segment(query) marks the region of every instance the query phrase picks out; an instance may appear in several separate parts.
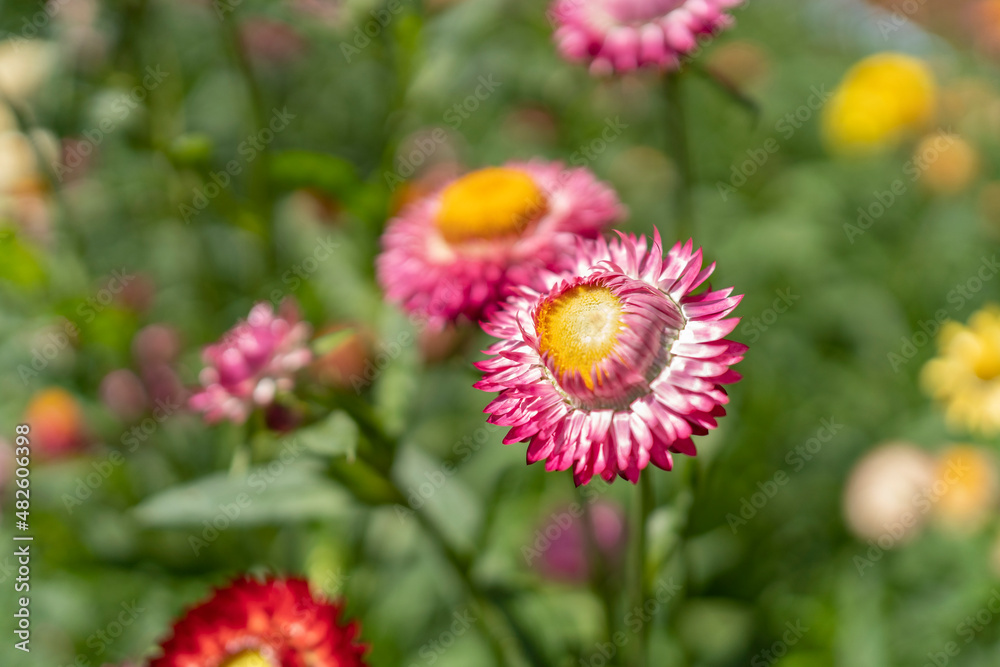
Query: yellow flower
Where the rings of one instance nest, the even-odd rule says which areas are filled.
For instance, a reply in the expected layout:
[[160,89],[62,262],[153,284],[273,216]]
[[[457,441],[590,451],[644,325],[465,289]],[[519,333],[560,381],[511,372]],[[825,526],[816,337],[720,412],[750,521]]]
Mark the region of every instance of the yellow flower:
[[922,170],[921,182],[924,187],[934,194],[951,195],[960,193],[967,189],[978,175],[980,161],[977,151],[973,146],[958,135],[938,131],[927,136],[918,144],[913,160],[915,167]]
[[944,490],[937,503],[936,512],[938,520],[954,530],[970,531],[980,527],[990,516],[997,500],[998,482],[994,459],[983,450],[967,445],[954,445],[942,453],[936,464],[936,476]]
[[897,146],[902,139],[927,127],[935,117],[937,102],[936,84],[930,69],[922,60],[901,54],[888,52],[874,55],[861,61],[849,70],[825,108],[823,121],[825,140],[833,151],[845,153],[870,153]]
[[1000,307],[990,305],[972,315],[967,326],[954,322],[948,322],[943,326],[938,340],[939,356],[927,363],[923,369],[921,380],[926,392],[944,405],[946,417],[950,425],[988,436],[1000,433]]

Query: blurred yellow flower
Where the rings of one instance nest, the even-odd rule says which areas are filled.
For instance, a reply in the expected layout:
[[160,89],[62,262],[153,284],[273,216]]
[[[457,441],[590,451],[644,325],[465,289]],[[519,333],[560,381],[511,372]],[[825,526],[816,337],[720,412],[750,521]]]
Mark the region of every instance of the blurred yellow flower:
[[0,91],[8,102],[25,103],[28,98],[32,97],[51,76],[57,62],[57,49],[54,43],[35,39],[10,39],[0,41]]
[[998,483],[995,461],[990,455],[981,449],[967,445],[955,445],[946,450],[936,462],[936,477],[945,483],[936,510],[938,520],[951,528],[962,530],[973,530],[981,526],[990,515],[997,499]]
[[937,103],[937,89],[932,73],[924,61],[902,54],[887,52],[874,55],[861,61],[849,70],[825,108],[823,120],[823,129],[827,145],[836,152],[858,154],[869,153],[896,146],[904,138],[928,126],[935,116]]
[[944,405],[946,417],[950,425],[990,437],[1000,432],[1000,306],[990,305],[972,315],[967,326],[953,321],[944,323],[938,340],[939,356],[929,361],[922,370],[921,382],[926,391]]
[[945,195],[953,195],[965,191],[978,175],[980,162],[978,153],[974,147],[960,136],[944,132],[935,132],[922,139],[915,152],[913,163],[923,171],[921,181],[924,187],[934,194]]

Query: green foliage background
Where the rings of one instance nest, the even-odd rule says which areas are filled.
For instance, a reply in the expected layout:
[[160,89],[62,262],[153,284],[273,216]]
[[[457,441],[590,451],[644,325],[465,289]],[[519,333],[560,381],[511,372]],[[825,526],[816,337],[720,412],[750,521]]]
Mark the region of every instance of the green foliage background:
[[[347,0],[336,24],[326,25],[282,2],[201,3],[115,0],[101,4],[96,25],[109,47],[96,62],[62,61],[35,101],[26,122],[71,138],[115,118],[85,176],[51,192],[57,210],[51,244],[36,243],[9,224],[0,243],[0,414],[9,440],[33,392],[51,384],[66,387],[83,403],[95,443],[82,455],[32,469],[32,654],[19,653],[9,630],[0,646],[3,665],[98,665],[148,656],[182,610],[242,571],[304,573],[347,600],[349,615],[360,619],[373,666],[495,664],[481,627],[475,626],[430,662],[426,650],[470,604],[460,582],[414,516],[400,514],[388,490],[351,469],[350,456],[386,435],[403,443],[393,472],[404,490],[416,488],[449,461],[456,471],[422,510],[473,564],[473,577],[512,609],[548,665],[576,665],[593,655],[602,627],[600,600],[589,589],[548,581],[525,563],[522,552],[551,514],[575,498],[571,478],[524,465],[524,445],[503,446],[480,412],[490,398],[471,387],[486,336],[474,333],[452,359],[425,364],[416,345],[404,345],[366,393],[377,429],[335,413],[302,437],[305,449],[262,490],[226,473],[248,436],[240,427],[206,427],[192,414],[172,415],[132,452],[122,438],[130,430],[101,404],[96,389],[107,372],[131,365],[131,337],[145,324],[168,321],[183,333],[182,377],[195,384],[200,350],[275,290],[296,297],[311,323],[353,322],[375,331],[378,349],[415,332],[404,316],[381,301],[372,264],[393,197],[386,179],[414,131],[449,124],[448,110],[474,92],[482,75],[501,82],[440,148],[471,167],[539,156],[566,161],[597,139],[611,118],[627,127],[587,166],[615,186],[631,213],[625,231],[671,235],[675,170],[668,154],[663,95],[654,76],[600,81],[557,57],[542,2],[470,0],[439,8],[406,1],[390,23],[347,61],[344,50],[380,3]],[[935,198],[915,183],[863,235],[851,240],[844,228],[903,172],[909,149],[857,162],[831,158],[820,141],[818,111],[787,137],[781,120],[807,103],[815,88],[831,90],[852,63],[875,50],[903,50],[929,58],[943,83],[973,77],[996,89],[996,65],[911,26],[883,38],[869,9],[853,3],[753,0],[685,75],[684,86],[696,173],[697,242],[719,266],[713,280],[745,294],[736,338],[751,345],[727,417],[673,473],[650,470],[659,506],[651,519],[651,582],[688,579],[683,593],[652,620],[653,664],[715,666],[773,664],[760,656],[796,621],[809,629],[777,664],[789,667],[919,667],[952,640],[963,648],[949,665],[996,665],[1000,624],[987,624],[967,645],[956,627],[986,605],[998,581],[989,561],[997,526],[960,538],[934,528],[859,572],[856,559],[870,548],[847,533],[841,515],[842,489],[853,462],[881,440],[906,438],[934,451],[966,434],[949,432],[915,381],[932,344],[895,369],[889,358],[941,307],[961,321],[997,294],[992,282],[956,312],[947,296],[997,250],[998,228],[979,208],[980,190],[996,176],[997,120],[964,132],[983,156],[980,179],[963,195]],[[735,41],[752,41],[766,56],[766,73],[740,88],[759,108],[754,116],[704,76],[704,62]],[[81,323],[78,310],[115,269],[147,274],[157,287],[152,307],[144,315],[114,304]],[[277,109],[295,116],[222,192],[186,222],[183,210]],[[290,61],[266,63],[240,54],[238,28],[261,16],[283,22],[300,35],[305,53]],[[34,333],[60,316],[81,326],[79,341],[37,376],[22,382],[17,366],[30,362]],[[780,470],[790,476],[773,499],[734,531],[726,519]],[[194,550],[191,541],[243,490],[254,502],[207,546]],[[772,137],[781,147],[736,191],[722,195],[718,184]],[[169,73],[138,107],[119,120],[113,103],[141,82],[148,66]],[[78,507],[64,499],[114,451],[125,461]],[[265,476],[287,440],[260,433],[249,443],[252,469]],[[313,252],[318,239],[333,239],[335,254],[297,284],[281,277]],[[826,418],[843,426],[799,471],[789,454],[815,436]],[[37,3],[2,2],[0,27],[17,37]],[[317,220],[292,192],[307,187],[336,202],[333,219]],[[12,555],[0,555],[3,618],[14,613]],[[751,324],[788,291],[798,299],[764,331]],[[629,484],[593,482],[601,495],[628,507],[634,494]],[[103,641],[125,602],[144,609],[116,638]],[[673,529],[690,504],[684,544],[674,550]],[[6,490],[2,544],[15,534]],[[466,435],[486,442],[468,457],[459,444]],[[692,496],[680,487],[689,475],[698,481]],[[544,114],[542,124],[523,123],[525,115]],[[54,22],[40,33],[62,40]]]

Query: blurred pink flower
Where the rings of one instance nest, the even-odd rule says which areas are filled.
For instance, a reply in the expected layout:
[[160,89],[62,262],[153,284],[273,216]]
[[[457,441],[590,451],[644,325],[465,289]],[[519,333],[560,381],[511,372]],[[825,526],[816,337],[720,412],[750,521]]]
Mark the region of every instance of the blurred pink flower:
[[187,392],[174,368],[181,346],[180,333],[170,325],[162,323],[155,323],[146,326],[135,335],[132,344],[132,353],[138,367],[140,376],[151,406],[176,405],[184,402],[187,397]]
[[244,51],[253,59],[264,64],[281,65],[297,60],[305,53],[306,43],[294,28],[285,23],[270,19],[256,17],[245,20],[240,27],[240,37]]
[[482,328],[500,340],[486,351],[492,358],[475,364],[485,375],[475,386],[500,395],[486,407],[490,423],[511,427],[503,443],[528,442],[527,459],[530,464],[545,459],[547,471],[572,469],[576,485],[588,483],[595,474],[610,482],[618,475],[636,484],[641,471],[651,464],[670,471],[673,451],[693,456],[697,453],[691,438],[714,429],[729,399],[722,385],[733,383],[742,377],[730,367],[743,359],[747,346],[726,339],[740,320],[729,316],[743,297],[729,288],[695,292],[712,274],[715,264],[704,267],[701,250],[694,251],[692,242],[676,243],[665,257],[657,231],[650,247],[645,237],[623,236],[611,242],[580,240],[576,252],[576,267],[563,273],[539,272],[533,285],[521,287]]
[[99,393],[102,401],[113,414],[121,420],[127,422],[135,420],[144,414],[149,405],[145,389],[142,382],[130,369],[117,369],[107,374],[100,384]]
[[573,62],[589,62],[591,73],[598,74],[632,71],[642,67],[654,67],[662,71],[679,69],[682,58],[698,48],[698,36],[712,34],[730,25],[733,19],[725,10],[741,4],[745,0],[557,0],[552,7],[551,16],[557,27],[554,38],[562,55]]
[[390,221],[383,237],[383,251],[377,260],[377,276],[389,300],[397,303],[411,313],[426,318],[433,330],[464,317],[476,321],[492,308],[508,288],[519,283],[539,267],[555,267],[576,235],[593,238],[625,213],[615,192],[585,168],[566,168],[562,163],[535,161],[479,170],[458,178],[439,191],[406,207],[399,216]]
[[135,334],[132,344],[132,353],[139,366],[143,368],[172,363],[178,355],[181,347],[180,336],[176,329],[167,324],[158,323],[148,325]]
[[[532,557],[537,551],[541,556],[538,562],[539,569],[546,577],[571,582],[582,582],[588,580],[592,564],[588,562],[588,537],[583,513],[579,511],[579,505],[574,505],[553,513],[549,521],[536,532],[535,551],[529,552]],[[610,567],[614,568],[621,560],[624,553],[626,529],[624,512],[616,503],[601,501],[590,506],[590,515],[595,545]]]
[[310,333],[309,325],[300,321],[296,307],[289,301],[285,301],[277,315],[269,302],[255,304],[246,320],[238,324],[226,334],[220,342],[207,346],[202,355],[207,365],[199,375],[203,390],[190,397],[189,405],[193,410],[204,412],[206,421],[213,423],[224,419],[243,424],[255,406],[271,405],[278,391],[290,391],[294,385],[293,374],[311,361],[312,354],[306,343]]

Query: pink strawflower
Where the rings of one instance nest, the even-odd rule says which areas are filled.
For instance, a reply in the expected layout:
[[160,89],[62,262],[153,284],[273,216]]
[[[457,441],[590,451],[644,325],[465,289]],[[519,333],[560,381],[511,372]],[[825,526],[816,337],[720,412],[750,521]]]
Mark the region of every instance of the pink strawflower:
[[559,274],[542,270],[532,285],[519,288],[504,307],[482,326],[486,332],[500,339],[487,352],[492,358],[476,363],[485,376],[475,385],[482,390],[501,393],[486,409],[491,423],[512,427],[503,443],[529,441],[526,458],[530,464],[546,458],[547,471],[573,469],[576,484],[586,484],[596,474],[611,482],[617,474],[635,483],[649,462],[665,470],[672,469],[672,452],[696,455],[691,437],[715,428],[729,398],[721,386],[741,379],[730,367],[742,359],[747,346],[724,339],[736,326],[740,318],[727,318],[743,296],[730,296],[733,288],[693,293],[713,272],[714,264],[702,268],[702,250],[692,251],[692,243],[676,244],[664,258],[658,230],[649,249],[645,237],[623,236],[610,242],[602,239],[578,242],[576,268]]
[[255,304],[246,320],[239,323],[225,335],[221,341],[205,348],[202,355],[206,365],[199,377],[204,389],[191,397],[188,403],[192,409],[205,413],[205,420],[212,423],[222,420],[243,424],[255,406],[266,406],[272,403],[278,391],[290,391],[294,385],[293,374],[312,360],[312,354],[306,343],[311,332],[308,324],[299,321],[297,310],[291,302],[286,301],[277,315],[269,302]]
[[732,17],[724,10],[741,4],[746,0],[556,0],[550,14],[557,27],[554,36],[562,56],[574,62],[589,62],[592,74],[630,71],[649,66],[664,71],[679,69],[682,58],[698,48],[698,36],[716,33],[732,24]]
[[389,222],[383,238],[383,251],[377,260],[377,276],[389,300],[426,320],[434,330],[462,317],[478,321],[507,291],[539,267],[555,267],[575,234],[593,239],[625,213],[614,191],[583,168],[566,168],[559,162],[530,161],[476,171],[454,180],[438,191],[407,206],[400,215]]

